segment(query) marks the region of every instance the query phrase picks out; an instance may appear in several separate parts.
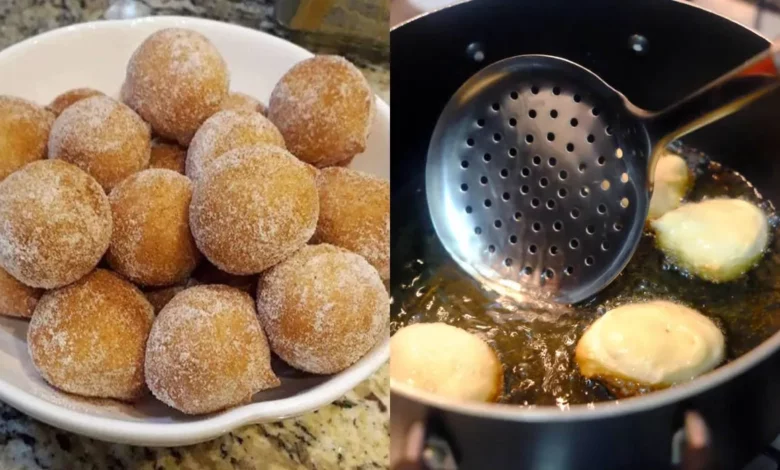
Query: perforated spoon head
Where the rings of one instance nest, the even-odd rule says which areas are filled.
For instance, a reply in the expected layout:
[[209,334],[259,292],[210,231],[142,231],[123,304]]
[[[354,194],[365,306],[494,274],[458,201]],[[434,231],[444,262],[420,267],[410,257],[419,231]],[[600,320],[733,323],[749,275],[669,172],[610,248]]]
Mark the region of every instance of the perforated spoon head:
[[642,235],[652,189],[652,175],[656,158],[671,139],[733,112],[777,84],[776,76],[742,77],[737,73],[749,69],[750,63],[715,81],[679,104],[661,113],[650,113],[631,104],[624,96],[587,69],[564,59],[549,56],[531,55],[508,58],[490,65],[471,77],[450,100],[440,116],[431,139],[426,164],[426,194],[433,225],[444,246],[462,268],[491,287],[563,303],[577,303],[600,291],[616,278],[630,260]]

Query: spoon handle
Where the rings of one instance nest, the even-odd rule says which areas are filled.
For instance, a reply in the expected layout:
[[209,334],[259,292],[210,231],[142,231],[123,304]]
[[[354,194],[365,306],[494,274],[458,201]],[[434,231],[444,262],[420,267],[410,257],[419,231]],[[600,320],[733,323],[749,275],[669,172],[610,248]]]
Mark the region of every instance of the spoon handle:
[[647,128],[654,145],[652,158],[649,167],[649,174],[652,175],[657,157],[662,149],[670,142],[739,110],[780,85],[780,40],[771,44],[769,48],[727,73],[711,82],[682,100],[663,110],[648,116]]

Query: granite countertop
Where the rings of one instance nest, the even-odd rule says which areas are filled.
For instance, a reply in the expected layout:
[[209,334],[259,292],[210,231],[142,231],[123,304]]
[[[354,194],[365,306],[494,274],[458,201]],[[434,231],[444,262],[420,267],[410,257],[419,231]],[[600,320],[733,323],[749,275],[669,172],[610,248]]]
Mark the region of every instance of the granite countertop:
[[[387,468],[389,460],[389,374],[386,366],[336,402],[312,413],[276,423],[245,426],[214,440],[196,445],[171,448],[149,448],[101,442],[54,428],[33,419],[0,402],[0,468],[7,470],[26,469],[77,470],[106,469],[158,470],[180,468],[189,470],[212,469],[280,470],[285,469],[358,469]],[[243,25],[288,38],[286,31],[273,23],[273,0],[55,0],[0,0],[0,50],[23,39],[60,26],[99,19],[155,15],[176,15],[204,17]],[[389,101],[389,73],[387,64],[375,63],[353,55],[347,55],[364,73],[379,96]],[[301,44],[315,52],[319,52],[309,44]]]

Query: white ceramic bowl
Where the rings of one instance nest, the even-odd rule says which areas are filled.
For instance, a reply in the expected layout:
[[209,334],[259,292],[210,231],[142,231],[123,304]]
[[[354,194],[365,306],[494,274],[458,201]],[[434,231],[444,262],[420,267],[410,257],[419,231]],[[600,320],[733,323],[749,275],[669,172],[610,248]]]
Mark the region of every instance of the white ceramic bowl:
[[[26,343],[27,321],[0,317],[0,400],[48,424],[102,440],[143,445],[166,446],[188,444],[210,439],[244,424],[277,420],[311,411],[335,400],[375,372],[389,357],[389,339],[380,343],[356,364],[339,374],[328,376],[305,375],[275,364],[282,381],[281,387],[256,394],[253,403],[206,416],[185,416],[150,397],[134,406],[106,400],[83,399],[57,391],[43,381],[32,365]],[[20,96],[45,105],[61,92],[76,87],[91,87],[116,97],[123,81],[127,62],[135,48],[154,31],[170,27],[181,27],[195,30],[207,36],[218,48],[229,66],[232,90],[247,93],[267,102],[274,85],[293,64],[311,56],[310,52],[279,38],[247,28],[207,20],[175,17],[155,17],[137,20],[107,21],[81,24],[52,31],[14,45],[0,52],[0,94]],[[366,152],[355,158],[351,167],[389,178],[389,107],[377,97],[377,115]]]

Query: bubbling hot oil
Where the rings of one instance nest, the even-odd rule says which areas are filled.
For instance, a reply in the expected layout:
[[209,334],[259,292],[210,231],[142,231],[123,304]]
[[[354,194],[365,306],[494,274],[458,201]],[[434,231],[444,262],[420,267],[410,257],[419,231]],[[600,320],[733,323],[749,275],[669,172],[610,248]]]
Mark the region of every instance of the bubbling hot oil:
[[[419,322],[445,322],[476,334],[488,342],[497,353],[504,367],[505,387],[501,402],[528,406],[547,405],[565,408],[570,404],[584,404],[615,399],[603,386],[580,375],[573,355],[577,342],[587,327],[606,311],[627,303],[657,299],[666,299],[693,307],[716,322],[724,332],[727,344],[727,361],[743,355],[780,329],[780,237],[773,236],[768,252],[756,268],[736,281],[717,285],[700,280],[673,269],[654,246],[652,236],[645,234],[630,264],[613,283],[594,297],[574,306],[543,307],[521,304],[486,290],[461,269],[451,259],[434,234],[423,234],[419,227],[409,226],[401,228],[406,237],[423,238],[420,258],[405,263],[402,270],[394,271],[391,292],[393,298],[391,327],[393,332],[406,325]],[[762,207],[769,216],[773,233],[778,226],[773,207],[740,174],[686,148],[684,153],[696,176],[696,183],[686,199],[694,201],[715,197],[743,198]]]

